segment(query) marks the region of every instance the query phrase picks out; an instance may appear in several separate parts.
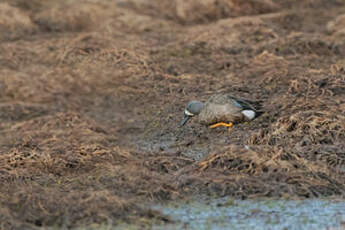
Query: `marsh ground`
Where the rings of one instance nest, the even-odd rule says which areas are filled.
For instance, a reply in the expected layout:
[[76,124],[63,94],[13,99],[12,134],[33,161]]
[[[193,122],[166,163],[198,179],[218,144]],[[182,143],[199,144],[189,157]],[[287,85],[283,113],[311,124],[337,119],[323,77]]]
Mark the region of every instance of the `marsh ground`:
[[[50,1],[3,0],[0,4],[0,173],[0,229],[26,229],[44,227],[70,228],[100,223],[140,222],[145,228],[152,220],[166,222],[170,220],[160,213],[146,208],[144,204],[190,197],[194,195],[230,196],[243,199],[258,197],[292,198],[343,197],[345,190],[345,60],[345,4],[340,0],[310,0],[296,1],[262,0],[180,1],[136,0]],[[178,127],[185,104],[191,99],[204,100],[214,92],[229,92],[239,96],[261,101],[266,112],[252,123],[236,125],[230,132],[226,129],[210,130],[194,121],[182,128]]]

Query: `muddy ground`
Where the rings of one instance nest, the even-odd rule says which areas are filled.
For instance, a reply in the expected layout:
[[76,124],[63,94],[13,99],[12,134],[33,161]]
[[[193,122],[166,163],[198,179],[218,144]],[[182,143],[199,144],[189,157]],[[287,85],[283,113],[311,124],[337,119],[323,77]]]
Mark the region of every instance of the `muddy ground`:
[[[73,0],[65,1],[43,0],[1,0],[0,8],[0,229],[34,229],[38,227],[70,228],[102,224],[137,223],[144,228],[150,226],[151,221],[168,222],[169,218],[148,209],[144,205],[202,195],[220,197],[228,195],[238,198],[270,197],[283,198],[343,197],[345,192],[345,5],[342,0],[301,0],[297,1],[265,0],[174,1],[168,0]],[[196,119],[182,128],[178,127],[186,103],[192,99],[206,100],[211,94],[223,92],[262,102],[265,113],[251,123],[238,124],[230,131],[224,128],[210,129],[199,124]]]

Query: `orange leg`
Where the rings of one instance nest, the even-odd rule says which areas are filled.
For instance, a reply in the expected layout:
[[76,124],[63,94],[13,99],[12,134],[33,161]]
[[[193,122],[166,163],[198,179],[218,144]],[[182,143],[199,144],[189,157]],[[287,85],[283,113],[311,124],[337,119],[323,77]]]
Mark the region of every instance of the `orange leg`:
[[233,123],[231,122],[227,123],[221,122],[214,124],[208,127],[213,128],[214,128],[222,126],[229,127],[229,129],[231,129],[233,125]]

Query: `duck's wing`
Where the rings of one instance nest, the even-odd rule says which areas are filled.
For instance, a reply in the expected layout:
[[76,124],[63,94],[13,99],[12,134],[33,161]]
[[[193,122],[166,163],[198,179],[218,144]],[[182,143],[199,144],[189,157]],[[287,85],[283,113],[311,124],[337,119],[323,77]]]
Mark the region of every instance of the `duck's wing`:
[[233,100],[233,102],[234,106],[243,110],[250,110],[257,111],[257,109],[251,104],[255,104],[254,102],[244,99],[237,98],[232,96],[229,97]]
[[235,98],[237,97],[232,97],[234,106],[239,108],[243,110],[253,110],[255,113],[255,118],[256,118],[262,115],[266,111],[262,110],[262,106],[261,101],[250,101],[245,99]]

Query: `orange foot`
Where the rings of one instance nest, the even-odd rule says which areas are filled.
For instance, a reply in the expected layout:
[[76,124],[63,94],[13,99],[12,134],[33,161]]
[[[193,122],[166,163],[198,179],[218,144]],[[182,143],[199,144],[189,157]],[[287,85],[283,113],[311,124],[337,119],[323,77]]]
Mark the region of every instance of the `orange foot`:
[[229,129],[231,129],[233,125],[233,123],[232,122],[228,123],[221,122],[214,124],[208,127],[213,128],[215,128],[221,126],[229,127]]

